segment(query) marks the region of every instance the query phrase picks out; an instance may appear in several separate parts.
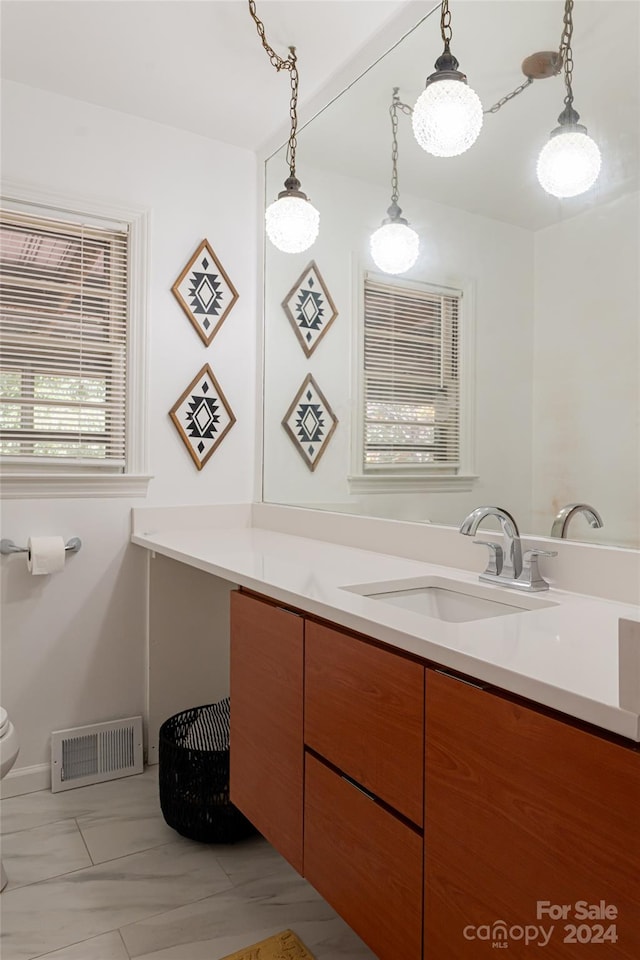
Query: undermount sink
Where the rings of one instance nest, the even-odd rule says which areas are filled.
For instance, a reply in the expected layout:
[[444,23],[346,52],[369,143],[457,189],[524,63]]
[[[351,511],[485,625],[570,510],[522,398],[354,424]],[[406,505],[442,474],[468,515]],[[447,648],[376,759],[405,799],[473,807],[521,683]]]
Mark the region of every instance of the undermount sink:
[[433,618],[450,622],[466,622],[526,612],[556,605],[554,602],[516,593],[514,590],[470,584],[443,577],[434,576],[420,578],[347,586],[342,589]]

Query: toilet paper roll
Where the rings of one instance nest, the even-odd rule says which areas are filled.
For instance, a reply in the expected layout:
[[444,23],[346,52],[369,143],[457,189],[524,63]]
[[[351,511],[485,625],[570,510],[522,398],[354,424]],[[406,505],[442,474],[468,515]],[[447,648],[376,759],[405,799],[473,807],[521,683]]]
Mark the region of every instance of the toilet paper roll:
[[61,536],[50,536],[48,537],[37,537],[29,538],[27,564],[29,572],[33,575],[49,574],[61,571],[64,567],[65,559],[65,542]]

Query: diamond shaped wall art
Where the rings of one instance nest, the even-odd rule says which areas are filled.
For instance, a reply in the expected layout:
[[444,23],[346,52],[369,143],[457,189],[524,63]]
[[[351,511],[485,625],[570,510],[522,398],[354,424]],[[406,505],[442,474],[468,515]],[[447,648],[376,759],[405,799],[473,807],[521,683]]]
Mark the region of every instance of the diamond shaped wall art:
[[329,442],[337,426],[338,422],[326,399],[310,374],[309,374],[302,385],[284,418],[282,424],[309,469],[314,471]]
[[300,343],[307,357],[311,355],[335,319],[338,315],[334,302],[314,261],[312,261],[305,270],[285,299],[282,304],[284,310],[294,329]]
[[236,419],[208,364],[206,364],[187,388],[170,412],[170,416],[199,471],[203,467],[234,423]]
[[171,288],[173,293],[204,343],[208,346],[237,300],[239,295],[208,242],[205,238],[195,252],[180,275]]

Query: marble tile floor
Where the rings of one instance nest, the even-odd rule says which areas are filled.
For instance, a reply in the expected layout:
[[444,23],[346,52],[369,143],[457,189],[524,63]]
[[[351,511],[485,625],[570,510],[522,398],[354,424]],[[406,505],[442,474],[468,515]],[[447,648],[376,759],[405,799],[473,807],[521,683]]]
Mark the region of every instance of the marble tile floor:
[[262,838],[257,836],[233,845],[204,845],[182,838],[164,823],[158,802],[157,767],[150,767],[141,775],[55,794],[45,791],[0,801],[1,855],[10,882],[0,896],[1,941],[0,954],[6,960],[216,960],[283,929],[292,928],[319,960],[376,960],[371,952],[310,886]]

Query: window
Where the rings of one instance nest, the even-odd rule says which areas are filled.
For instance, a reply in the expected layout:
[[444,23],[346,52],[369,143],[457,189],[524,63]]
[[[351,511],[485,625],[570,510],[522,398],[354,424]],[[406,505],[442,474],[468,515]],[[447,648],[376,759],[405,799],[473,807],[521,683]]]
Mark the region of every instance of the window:
[[[400,281],[369,273],[364,275],[362,318],[358,355],[359,405],[357,448],[358,458],[351,481],[366,486],[383,478],[401,484],[403,478],[450,478],[459,489],[461,479],[468,483],[470,429],[463,416],[470,383],[465,381],[462,344],[462,291],[423,283]],[[392,482],[388,490],[399,488]]]
[[51,477],[102,477],[102,484],[92,484],[96,496],[105,493],[105,477],[148,479],[140,475],[145,455],[140,419],[144,405],[140,373],[144,366],[144,276],[134,279],[132,272],[140,266],[141,236],[145,225],[140,214],[121,220],[9,200],[0,211],[0,337],[0,450],[6,493],[17,496]]

